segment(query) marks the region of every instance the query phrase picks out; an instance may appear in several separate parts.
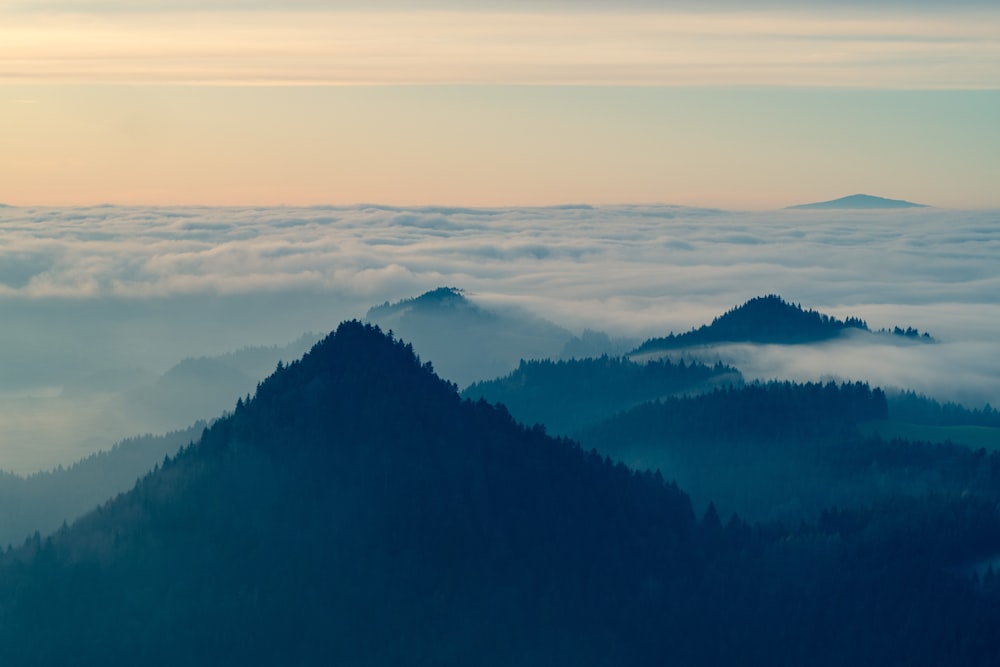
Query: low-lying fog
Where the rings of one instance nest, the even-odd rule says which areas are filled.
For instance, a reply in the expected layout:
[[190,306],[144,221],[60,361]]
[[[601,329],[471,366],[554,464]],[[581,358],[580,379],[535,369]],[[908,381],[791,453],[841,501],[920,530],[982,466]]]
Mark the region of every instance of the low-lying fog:
[[[754,296],[772,293],[830,315],[863,317],[873,329],[898,325],[932,333],[936,345],[871,343],[854,338],[811,348],[731,346],[725,353],[750,377],[809,379],[835,377],[908,388],[975,407],[1000,398],[1000,213],[935,210],[731,212],[656,206],[465,209],[359,206],[304,208],[0,208],[0,469],[28,472],[71,462],[130,434],[137,423],[112,419],[109,403],[152,385],[184,358],[221,355],[248,346],[286,345],[307,332],[325,333],[345,318],[362,318],[372,305],[413,296],[442,285],[460,287],[481,307],[517,306],[579,334],[585,327],[642,339],[696,327]],[[227,386],[252,388],[259,378],[236,378]]]
[[844,381],[861,379],[887,389],[907,389],[943,400],[958,402],[973,408],[982,408],[985,403],[1000,405],[1000,361],[996,344],[984,341],[952,341],[931,343],[901,339],[895,336],[886,336],[879,340],[860,333],[849,332],[836,339],[812,345],[779,345],[729,344],[700,349],[689,349],[665,355],[675,359],[695,358],[709,362],[720,361],[738,367],[747,379],[808,381],[825,380]]

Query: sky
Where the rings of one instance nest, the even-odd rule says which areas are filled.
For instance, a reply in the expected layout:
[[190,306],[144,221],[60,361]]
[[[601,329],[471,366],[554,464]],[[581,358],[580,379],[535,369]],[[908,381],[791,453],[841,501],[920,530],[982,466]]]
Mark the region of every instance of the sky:
[[15,205],[349,205],[367,201],[393,205],[526,206],[569,204],[669,203],[742,209],[768,209],[862,192],[952,208],[1000,208],[1000,8],[992,2],[815,2],[596,2],[321,2],[164,2],[160,0],[0,0],[0,202]]

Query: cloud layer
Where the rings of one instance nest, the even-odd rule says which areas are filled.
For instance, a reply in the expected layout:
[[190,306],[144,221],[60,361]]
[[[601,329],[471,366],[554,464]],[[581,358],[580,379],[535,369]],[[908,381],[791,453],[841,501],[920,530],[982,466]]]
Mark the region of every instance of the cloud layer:
[[925,209],[901,212],[729,212],[664,206],[495,209],[361,207],[268,208],[9,208],[0,210],[0,298],[26,303],[57,299],[105,301],[304,293],[329,294],[351,303],[373,303],[405,297],[443,284],[460,286],[488,300],[517,302],[574,326],[595,326],[631,334],[651,334],[697,325],[752,296],[771,292],[835,314],[860,314],[876,327],[903,323],[949,337],[967,334],[989,338],[995,330],[1000,290],[998,213]]
[[[897,212],[729,212],[669,206],[512,208],[506,209],[359,207],[191,208],[92,207],[86,208],[0,208],[0,299],[23,301],[54,299],[149,299],[198,295],[226,296],[309,291],[348,295],[371,303],[409,295],[442,284],[456,284],[489,299],[524,301],[547,313],[551,305],[576,322],[650,334],[664,326],[689,326],[752,295],[771,292],[836,313],[850,311],[870,318],[874,326],[894,324],[900,314],[922,329],[949,329],[949,320],[978,330],[976,311],[1000,302],[998,213],[925,209]],[[893,309],[890,317],[879,317],[882,308]],[[970,312],[950,310],[968,303]],[[695,305],[671,311],[679,303]]]

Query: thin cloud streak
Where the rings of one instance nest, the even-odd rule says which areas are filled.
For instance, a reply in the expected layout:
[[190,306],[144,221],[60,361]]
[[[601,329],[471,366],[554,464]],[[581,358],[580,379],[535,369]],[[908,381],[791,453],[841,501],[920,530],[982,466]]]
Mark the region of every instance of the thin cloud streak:
[[875,12],[835,13],[724,12],[711,15],[660,11],[607,12],[382,11],[229,12],[134,14],[13,14],[0,25],[0,83],[115,83],[227,85],[523,84],[717,86],[721,85],[808,86],[921,89],[995,89],[1000,87],[1000,24],[995,13],[969,12],[946,15]]

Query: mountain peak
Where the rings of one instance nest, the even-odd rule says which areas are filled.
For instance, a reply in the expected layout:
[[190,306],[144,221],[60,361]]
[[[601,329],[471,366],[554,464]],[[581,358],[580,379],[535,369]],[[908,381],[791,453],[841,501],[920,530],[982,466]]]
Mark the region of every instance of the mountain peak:
[[464,295],[464,290],[460,288],[443,286],[427,292],[420,296],[417,300],[428,301],[465,300]]
[[499,304],[480,305],[457,287],[440,287],[419,296],[370,308],[365,319],[380,326],[383,331],[392,331],[409,341],[428,359],[432,360],[437,371],[444,377],[465,386],[475,381],[504,375],[514,369],[521,358],[541,358],[557,356],[572,336],[572,332],[516,306]]
[[820,340],[836,335],[845,328],[867,329],[866,323],[853,317],[843,321],[810,309],[804,309],[799,305],[787,302],[778,295],[770,294],[754,298],[714,319],[710,327],[725,339],[733,341],[776,342],[794,342]]
[[466,308],[473,310],[479,310],[479,308],[465,297],[465,292],[461,288],[442,286],[424,293],[416,297],[404,299],[391,303],[387,301],[380,305],[370,308],[366,316],[366,320],[376,320],[384,318],[397,317],[413,312],[419,313],[426,312],[432,312],[443,309]]
[[[122,494],[46,542],[30,540],[19,553],[0,554],[0,654],[4,665],[63,664],[71,654],[90,664],[112,650],[130,664],[152,654],[170,664],[203,662],[206,654],[234,663],[281,663],[322,664],[411,664],[467,664],[503,648],[503,664],[559,663],[554,649],[609,632],[615,639],[598,662],[606,665],[631,642],[633,620],[647,614],[651,599],[634,595],[650,581],[673,580],[694,557],[697,526],[689,497],[658,475],[639,472],[515,422],[505,408],[464,400],[417,358],[410,347],[367,323],[343,323],[301,359],[280,367],[259,386],[256,396],[207,428],[201,437]],[[131,631],[136,609],[156,609],[154,632]],[[36,661],[39,645],[47,646],[49,660]],[[607,607],[626,612],[609,618]],[[581,656],[598,649],[584,645]]]
[[883,209],[916,208],[926,207],[926,205],[911,202],[904,200],[891,199],[865,194],[855,194],[832,200],[798,205],[787,207],[788,209],[809,210],[854,209]]
[[843,321],[801,306],[787,302],[778,295],[769,295],[755,297],[715,318],[712,323],[679,335],[671,334],[667,337],[650,339],[637,349],[637,353],[663,349],[736,342],[789,344],[814,342],[831,338],[850,328],[868,330],[867,324],[861,319],[850,317]]
[[[439,386],[444,392],[457,392],[452,385],[436,376],[430,363],[422,363],[411,345],[386,334],[376,325],[353,320],[341,323],[336,330],[320,341],[299,360],[286,366],[279,365],[278,370],[258,387],[258,397],[273,390],[280,391],[290,387],[316,398],[321,394],[341,395],[336,386],[348,393],[356,390],[411,389],[430,390],[431,386]],[[315,401],[305,400],[303,404]]]

